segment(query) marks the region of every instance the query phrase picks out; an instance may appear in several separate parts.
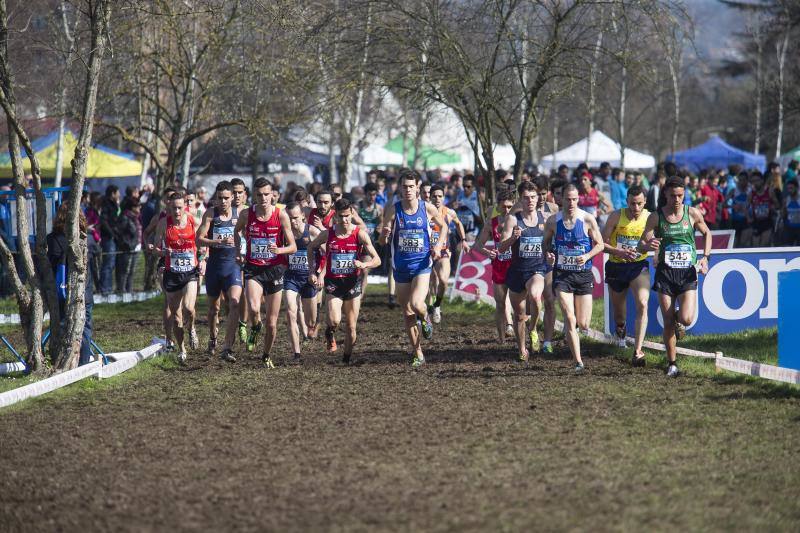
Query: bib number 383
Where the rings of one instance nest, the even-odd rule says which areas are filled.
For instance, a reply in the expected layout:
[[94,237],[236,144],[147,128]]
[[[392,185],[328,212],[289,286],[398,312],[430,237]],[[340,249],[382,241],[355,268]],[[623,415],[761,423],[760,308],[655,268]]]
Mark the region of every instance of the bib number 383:
[[398,246],[400,251],[407,253],[420,253],[424,252],[424,240],[422,231],[406,230],[400,230]]

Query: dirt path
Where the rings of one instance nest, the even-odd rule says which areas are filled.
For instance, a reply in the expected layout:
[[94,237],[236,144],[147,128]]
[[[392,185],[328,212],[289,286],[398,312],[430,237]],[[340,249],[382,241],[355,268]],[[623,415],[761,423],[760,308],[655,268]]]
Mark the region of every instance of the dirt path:
[[513,345],[497,346],[491,323],[447,314],[427,352],[429,364],[420,371],[410,370],[399,311],[390,312],[370,295],[364,308],[354,366],[344,367],[323,352],[321,341],[307,347],[304,366],[285,365],[266,372],[253,357],[231,366],[197,355],[186,368],[165,367],[144,379],[0,414],[0,530],[309,530],[688,529],[796,529],[800,521],[796,451],[800,425],[799,396],[732,380],[686,377],[666,381],[661,368],[631,369],[622,359],[607,356],[609,348],[592,347],[585,376],[574,376],[564,351],[523,368],[513,361]]

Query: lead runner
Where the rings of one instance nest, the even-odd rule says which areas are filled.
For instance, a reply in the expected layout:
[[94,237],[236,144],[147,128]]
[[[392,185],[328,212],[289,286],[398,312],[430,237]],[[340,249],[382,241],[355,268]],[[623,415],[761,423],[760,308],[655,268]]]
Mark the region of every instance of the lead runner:
[[418,194],[420,175],[415,171],[406,169],[400,173],[399,186],[401,193],[401,200],[388,207],[384,212],[380,243],[385,246],[391,236],[393,278],[396,283],[397,299],[404,317],[404,324],[413,352],[412,366],[416,368],[424,364],[425,360],[421,345],[420,334],[427,339],[432,338],[433,330],[427,311],[425,300],[429,285],[432,258],[438,258],[442,241],[432,246],[430,233],[429,220],[440,227],[446,225],[438,210],[432,205],[419,199]]
[[[707,274],[708,270],[708,259],[711,255],[711,234],[699,210],[684,205],[685,184],[679,177],[671,177],[665,182],[659,204],[659,209],[649,215],[643,236],[638,245],[640,251],[658,251],[658,260],[653,288],[657,293],[664,322],[663,337],[668,359],[667,376],[674,377],[680,375],[676,362],[676,344],[685,334],[685,329],[693,320],[697,307],[697,273]],[[704,236],[704,256],[698,262],[695,238],[695,229]]]

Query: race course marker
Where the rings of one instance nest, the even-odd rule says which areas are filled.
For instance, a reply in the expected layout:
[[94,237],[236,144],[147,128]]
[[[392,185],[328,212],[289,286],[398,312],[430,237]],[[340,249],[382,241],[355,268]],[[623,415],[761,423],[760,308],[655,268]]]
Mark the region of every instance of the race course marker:
[[761,363],[726,357],[721,355],[716,358],[716,367],[717,371],[724,370],[777,381],[794,384],[800,384],[800,371]]

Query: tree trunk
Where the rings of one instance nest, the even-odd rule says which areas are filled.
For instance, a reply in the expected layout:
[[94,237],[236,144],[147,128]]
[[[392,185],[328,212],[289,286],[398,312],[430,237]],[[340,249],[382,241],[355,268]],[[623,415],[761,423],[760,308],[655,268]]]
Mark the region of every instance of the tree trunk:
[[757,54],[756,61],[756,91],[755,116],[754,133],[755,137],[754,146],[754,153],[760,153],[762,104],[763,88],[763,47],[762,30],[760,27],[760,18],[756,23],[753,35],[756,45]]
[[559,126],[558,109],[554,107],[553,114],[553,138],[552,143],[553,157],[551,169],[557,169],[557,165],[556,154],[558,152],[559,140]]
[[779,159],[781,155],[782,145],[782,140],[784,125],[784,87],[786,54],[789,43],[789,32],[787,28],[784,34],[783,40],[776,44],[776,48],[778,63],[778,116],[777,133],[775,155],[775,160]]
[[625,169],[625,118],[627,94],[627,67],[623,59],[619,107],[619,133],[620,155],[620,168]]
[[673,99],[674,103],[673,112],[673,123],[670,150],[670,154],[674,155],[677,149],[677,145],[679,133],[680,115],[680,84],[679,77],[682,60],[682,53],[678,48],[678,63],[676,67],[674,58],[668,55],[667,60],[673,88]]
[[604,34],[603,29],[603,21],[601,17],[600,24],[600,28],[593,52],[592,62],[590,67],[589,80],[589,92],[587,110],[588,122],[588,126],[586,150],[585,160],[588,161],[590,152],[592,134],[595,129],[596,103],[596,85],[597,67]]
[[72,186],[69,193],[67,223],[65,229],[68,244],[67,257],[68,282],[67,289],[68,297],[66,306],[62,336],[59,343],[52,346],[56,370],[67,370],[77,366],[79,352],[86,314],[85,290],[86,278],[86,254],[87,250],[86,235],[81,235],[79,223],[81,194],[86,175],[89,149],[91,145],[98,87],[102,60],[105,51],[107,28],[111,10],[110,0],[98,0],[89,12],[91,32],[91,45],[85,84],[81,128],[72,165]]

